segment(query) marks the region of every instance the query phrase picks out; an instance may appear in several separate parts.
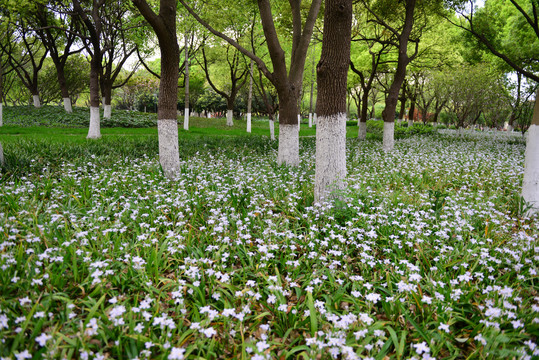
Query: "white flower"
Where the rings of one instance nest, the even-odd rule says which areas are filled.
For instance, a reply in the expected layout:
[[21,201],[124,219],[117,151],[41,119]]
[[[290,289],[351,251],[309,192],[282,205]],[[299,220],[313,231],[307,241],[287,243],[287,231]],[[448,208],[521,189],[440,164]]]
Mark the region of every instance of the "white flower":
[[53,337],[44,333],[43,334],[42,332],[40,336],[35,338],[35,340],[41,347],[45,346],[47,341]]
[[445,333],[450,333],[450,329],[448,324],[439,323],[441,324],[439,325],[438,329],[447,332]]
[[369,294],[365,297],[367,301],[371,301],[374,305],[375,304],[381,299],[381,296],[379,294],[375,293],[372,293],[370,294]]
[[172,347],[171,351],[168,357],[169,360],[179,360],[184,359],[184,354],[186,350],[184,348],[180,348]]

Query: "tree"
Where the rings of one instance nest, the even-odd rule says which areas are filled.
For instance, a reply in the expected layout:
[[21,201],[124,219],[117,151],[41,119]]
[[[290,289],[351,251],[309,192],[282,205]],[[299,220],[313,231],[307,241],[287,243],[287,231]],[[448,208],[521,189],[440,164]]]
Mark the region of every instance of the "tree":
[[100,128],[100,122],[99,103],[100,105],[99,92],[100,86],[99,81],[99,77],[102,70],[102,64],[103,50],[101,46],[102,20],[99,13],[101,8],[105,6],[105,0],[92,0],[90,8],[84,9],[79,0],[73,0],[73,11],[83,24],[87,31],[87,35],[80,34],[84,45],[90,56],[90,80],[89,84],[90,94],[90,121],[87,139],[96,139],[101,137]]
[[456,19],[451,16],[445,16],[449,21],[475,38],[479,48],[492,54],[500,59],[517,72],[534,81],[539,83],[539,22],[538,18],[539,6],[539,0],[486,0],[483,8],[477,9],[473,0],[454,0],[449,2],[460,16]]
[[328,197],[331,190],[338,190],[344,188],[344,178],[346,174],[346,121],[347,77],[350,60],[351,26],[352,22],[352,0],[326,0],[325,6],[322,51],[320,60],[317,66],[317,79],[318,89],[317,106],[318,120],[316,136],[316,160],[314,196],[316,201],[324,200]]
[[160,162],[166,177],[171,179],[176,177],[180,171],[177,114],[177,101],[179,70],[179,57],[180,53],[176,33],[176,22],[177,4],[176,0],[160,0],[158,15],[154,12],[146,0],[131,0],[153,29],[158,39],[161,56],[161,77],[159,87],[158,122],[159,156]]
[[185,0],[179,0],[194,18],[215,35],[228,42],[256,63],[258,67],[276,88],[278,94],[280,107],[279,114],[280,133],[277,163],[298,166],[299,162],[299,133],[298,118],[299,110],[298,103],[302,87],[303,73],[307,51],[312,35],[315,22],[320,8],[321,0],[313,0],[304,23],[302,27],[301,0],[289,0],[292,19],[292,50],[290,54],[290,66],[288,67],[286,61],[287,57],[281,45],[275,24],[272,8],[269,0],[258,0],[257,2],[267,46],[270,54],[273,71],[269,70],[265,62],[260,58],[223,33],[217,30],[204,20],[190,7],[186,4]]
[[529,213],[537,213],[539,206],[539,124],[539,88],[536,94],[535,103],[532,121],[530,128],[528,130],[528,139],[525,154],[525,167],[523,179],[522,196],[526,202],[530,203],[532,207],[529,211]]
[[44,6],[38,6],[30,15],[34,20],[37,34],[41,40],[42,44],[46,47],[55,66],[57,80],[64,106],[65,112],[72,113],[72,102],[70,97],[74,95],[69,90],[75,85],[70,83],[66,77],[66,67],[68,60],[71,56],[80,52],[84,49],[83,47],[73,50],[70,48],[75,44],[77,37],[77,23],[67,12],[57,9],[53,12]]
[[25,20],[19,15],[12,24],[11,30],[15,35],[8,40],[0,42],[3,52],[7,55],[9,64],[12,67],[24,86],[30,91],[33,99],[33,103],[36,108],[41,106],[39,94],[39,73],[42,68],[48,53],[48,51],[42,44],[36,35],[30,28]]
[[[123,79],[120,83],[116,83],[119,76],[125,63],[136,51],[140,44],[142,37],[145,35],[138,19],[133,13],[129,7],[129,3],[118,1],[105,0],[106,4],[100,13],[100,19],[107,19],[101,22],[100,27],[104,46],[102,50],[102,60],[101,71],[99,76],[101,93],[103,98],[104,118],[110,118],[112,109],[111,102],[113,89],[121,88],[137,70],[138,64],[135,65],[129,75]],[[142,34],[136,34],[140,30]]]
[[[202,50],[202,61],[198,61],[205,73],[206,79],[215,92],[225,98],[227,105],[227,126],[233,126],[233,113],[235,101],[238,93],[245,84],[248,77],[248,69],[241,53],[233,46],[225,42],[224,46],[226,50],[226,62],[227,66],[224,71],[227,75],[224,88],[219,89],[214,82],[210,73],[210,63],[208,60],[207,51],[203,45]],[[240,40],[237,36],[235,40],[236,41]],[[216,49],[223,46],[216,47],[213,48]]]
[[497,77],[495,73],[489,70],[487,64],[468,65],[464,64],[453,70],[452,75],[445,83],[448,110],[456,116],[457,122],[456,126],[460,129],[473,124],[478,120],[485,107],[490,105],[495,97],[499,97],[502,91],[499,76]]
[[[76,55],[68,58],[62,75],[65,81],[65,89],[70,95],[68,105],[75,104],[81,93],[88,90],[88,85],[89,69],[87,59],[80,55]],[[39,74],[40,92],[40,97],[43,104],[63,101],[65,110],[66,101],[63,97],[62,89],[58,81],[58,75],[56,66],[50,58],[48,58]]]

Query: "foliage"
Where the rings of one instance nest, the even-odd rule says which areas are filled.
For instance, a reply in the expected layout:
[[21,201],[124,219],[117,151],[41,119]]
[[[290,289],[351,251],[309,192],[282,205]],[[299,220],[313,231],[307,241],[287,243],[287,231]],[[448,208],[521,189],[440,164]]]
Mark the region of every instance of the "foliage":
[[[30,126],[46,126],[69,127],[89,127],[89,108],[73,107],[73,114],[66,113],[62,107],[49,105],[37,109],[30,106],[22,106],[4,107],[4,111],[3,120],[5,125]],[[151,127],[156,126],[157,122],[155,114],[149,114],[131,111],[115,111],[110,119],[101,118],[101,127]]]
[[[74,105],[81,94],[87,92],[89,87],[89,69],[87,59],[82,56],[72,55],[67,59],[65,69],[65,75],[68,91]],[[46,61],[44,67],[39,74],[39,81],[40,97],[43,104],[54,103],[58,103],[62,101],[62,96],[57,77],[57,71],[53,63],[49,61]]]
[[457,139],[450,134],[397,140],[394,153],[381,153],[379,141],[348,141],[348,189],[339,203],[312,204],[315,139],[303,139],[300,168],[278,167],[275,160],[276,143],[260,137],[183,138],[179,141],[182,172],[178,181],[167,181],[160,171],[157,156],[157,136],[106,136],[98,142],[67,137],[48,140],[37,132],[33,139],[2,135],[7,163],[0,179],[0,241],[2,248],[0,283],[0,334],[3,340],[0,356],[78,358],[88,357],[180,359],[256,358],[396,358],[508,358],[533,355],[537,336],[537,299],[528,295],[537,292],[536,238],[539,234],[534,220],[518,216],[525,206],[517,197],[523,164],[524,142],[510,135],[496,138],[479,134]]

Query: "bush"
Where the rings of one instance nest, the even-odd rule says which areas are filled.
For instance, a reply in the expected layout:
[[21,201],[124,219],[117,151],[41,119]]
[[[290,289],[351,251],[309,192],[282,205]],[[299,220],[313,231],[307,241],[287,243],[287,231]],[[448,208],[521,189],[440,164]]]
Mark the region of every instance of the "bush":
[[[417,124],[413,124],[410,128],[406,122],[395,122],[395,130],[394,134],[395,138],[403,138],[419,134],[430,134],[435,132],[434,128],[429,125]],[[383,136],[384,121],[380,120],[367,120],[367,132],[372,133],[376,135]]]
[[[19,106],[9,107],[5,106],[3,120],[6,125],[24,126],[25,127],[33,126],[54,127],[89,127],[89,108],[73,107],[73,114],[66,113],[62,106],[44,106],[40,108],[36,108],[32,106]],[[114,110],[110,119],[105,119],[101,116],[101,127],[124,127],[137,128],[152,127],[156,126],[157,122],[156,114],[136,112],[137,111]]]

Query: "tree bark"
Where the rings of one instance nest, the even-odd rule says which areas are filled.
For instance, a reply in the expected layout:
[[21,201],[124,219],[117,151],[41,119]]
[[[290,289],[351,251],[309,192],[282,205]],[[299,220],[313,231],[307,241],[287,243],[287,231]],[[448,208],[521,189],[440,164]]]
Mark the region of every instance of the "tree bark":
[[347,75],[350,62],[351,29],[352,17],[352,0],[326,0],[325,5],[323,38],[321,58],[317,66],[317,81],[318,85],[317,110],[319,121],[316,134],[316,160],[314,196],[316,201],[322,201],[338,196],[338,192],[344,188],[344,179],[346,175],[346,143]]
[[312,52],[312,65],[311,80],[310,93],[309,114],[309,128],[311,128],[313,124],[313,101],[314,93],[315,73],[315,45],[313,45]]
[[185,63],[184,67],[185,75],[184,81],[185,87],[185,94],[184,115],[184,130],[189,130],[189,118],[190,114],[189,93],[189,59],[188,36],[188,32],[185,35]]
[[99,77],[101,62],[101,58],[98,54],[97,56],[97,52],[94,48],[94,55],[91,57],[90,66],[90,122],[89,129],[87,137],[89,139],[97,139],[101,137],[100,128],[100,119],[99,106],[100,102],[99,95]]
[[525,154],[525,165],[522,192],[522,196],[526,202],[530,203],[532,207],[528,212],[529,215],[539,212],[539,88],[536,94],[532,123],[528,131],[527,144]]
[[148,4],[145,0],[131,0],[154,30],[157,36],[161,53],[161,76],[159,88],[158,119],[159,159],[166,177],[173,180],[180,172],[179,150],[178,145],[177,106],[177,91],[179,75],[179,49],[176,32],[176,22],[177,4],[176,0],[160,0],[160,4],[159,15],[155,14]]
[[249,78],[250,78],[248,95],[247,112],[247,132],[251,134],[251,115],[252,101],[253,81],[253,60],[251,60],[249,74]]

